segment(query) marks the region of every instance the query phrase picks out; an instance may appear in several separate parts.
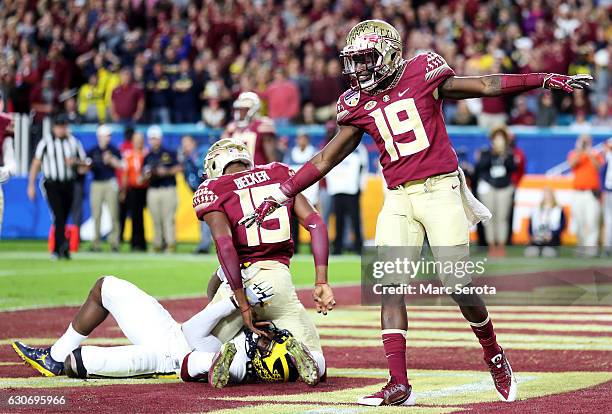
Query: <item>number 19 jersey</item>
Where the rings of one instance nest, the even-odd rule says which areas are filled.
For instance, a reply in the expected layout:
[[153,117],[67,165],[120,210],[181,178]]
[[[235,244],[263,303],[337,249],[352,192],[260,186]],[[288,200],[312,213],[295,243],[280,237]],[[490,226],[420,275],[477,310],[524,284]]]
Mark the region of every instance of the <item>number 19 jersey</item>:
[[240,220],[254,211],[270,193],[272,188],[277,188],[293,174],[286,164],[275,162],[270,164],[260,166],[233,174],[226,175],[204,181],[195,192],[193,199],[193,207],[198,218],[202,220],[204,215],[210,212],[217,211],[224,213],[230,223],[233,237],[233,242],[239,256],[241,264],[253,263],[263,260],[275,260],[288,266],[294,251],[294,246],[291,237],[291,212],[293,208],[293,198],[267,217],[260,227],[255,225],[248,228],[238,224]]
[[380,152],[380,160],[387,186],[393,188],[408,181],[417,180],[454,171],[458,168],[457,158],[448,137],[442,111],[442,101],[439,97],[437,89],[440,84],[455,73],[437,53],[430,52],[417,55],[405,63],[399,80],[393,88],[375,95],[371,95],[364,91],[349,90],[339,97],[337,108],[337,124],[356,127],[372,136]]

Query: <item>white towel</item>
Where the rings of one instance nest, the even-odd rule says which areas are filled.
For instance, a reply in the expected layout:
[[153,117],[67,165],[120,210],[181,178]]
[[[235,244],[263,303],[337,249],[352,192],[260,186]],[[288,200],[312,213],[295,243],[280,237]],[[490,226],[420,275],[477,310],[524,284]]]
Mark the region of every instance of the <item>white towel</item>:
[[463,207],[471,226],[478,224],[480,222],[487,222],[492,216],[492,215],[488,208],[481,203],[471,192],[467,185],[464,173],[461,168],[458,169],[461,188],[461,195]]

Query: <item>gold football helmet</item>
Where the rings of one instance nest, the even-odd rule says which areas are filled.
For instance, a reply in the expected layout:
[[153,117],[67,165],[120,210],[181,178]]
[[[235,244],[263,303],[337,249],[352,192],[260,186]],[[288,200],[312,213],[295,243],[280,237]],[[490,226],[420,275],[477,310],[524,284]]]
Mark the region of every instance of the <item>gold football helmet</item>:
[[224,174],[225,169],[227,165],[233,162],[243,162],[249,169],[254,166],[253,158],[245,144],[240,141],[231,139],[221,139],[212,145],[206,155],[204,161],[204,167],[207,178],[216,178]]
[[342,61],[343,73],[349,77],[351,89],[371,91],[383,80],[396,72],[401,65],[402,59],[402,42],[399,32],[390,24],[381,20],[367,20],[357,24],[350,30],[346,40],[346,45],[339,54]]

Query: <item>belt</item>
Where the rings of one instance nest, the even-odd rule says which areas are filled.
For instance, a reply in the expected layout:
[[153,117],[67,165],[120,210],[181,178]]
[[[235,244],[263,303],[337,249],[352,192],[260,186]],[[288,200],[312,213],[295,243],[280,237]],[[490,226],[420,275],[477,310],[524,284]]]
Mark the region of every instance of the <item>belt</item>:
[[406,182],[391,188],[393,190],[398,190],[402,188],[405,188],[412,185],[419,184],[423,184],[425,193],[430,191],[433,182],[443,178],[457,176],[459,175],[458,171],[452,171],[454,172],[444,173],[440,174],[421,179],[408,181]]

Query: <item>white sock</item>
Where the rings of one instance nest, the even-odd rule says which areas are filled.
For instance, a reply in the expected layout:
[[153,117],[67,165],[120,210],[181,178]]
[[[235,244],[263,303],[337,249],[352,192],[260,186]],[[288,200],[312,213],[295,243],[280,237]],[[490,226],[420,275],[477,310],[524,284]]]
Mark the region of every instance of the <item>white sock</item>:
[[235,337],[230,341],[235,344],[237,352],[230,366],[230,378],[233,383],[239,383],[243,381],[246,375],[246,365],[249,359],[246,353],[246,338],[244,332],[242,332]]
[[213,352],[209,352],[193,351],[189,356],[187,363],[188,372],[190,377],[194,378],[198,376],[198,375],[207,374],[210,369],[215,353]]
[[230,298],[226,298],[218,302],[207,305],[204,309],[199,312],[182,324],[182,330],[188,343],[192,349],[201,349],[200,344],[207,342],[207,338],[218,323],[224,318],[237,310]]
[[51,356],[55,361],[59,362],[63,362],[70,353],[71,352],[80,346],[80,344],[88,337],[78,333],[73,327],[71,323],[66,331],[52,346],[50,352]]

